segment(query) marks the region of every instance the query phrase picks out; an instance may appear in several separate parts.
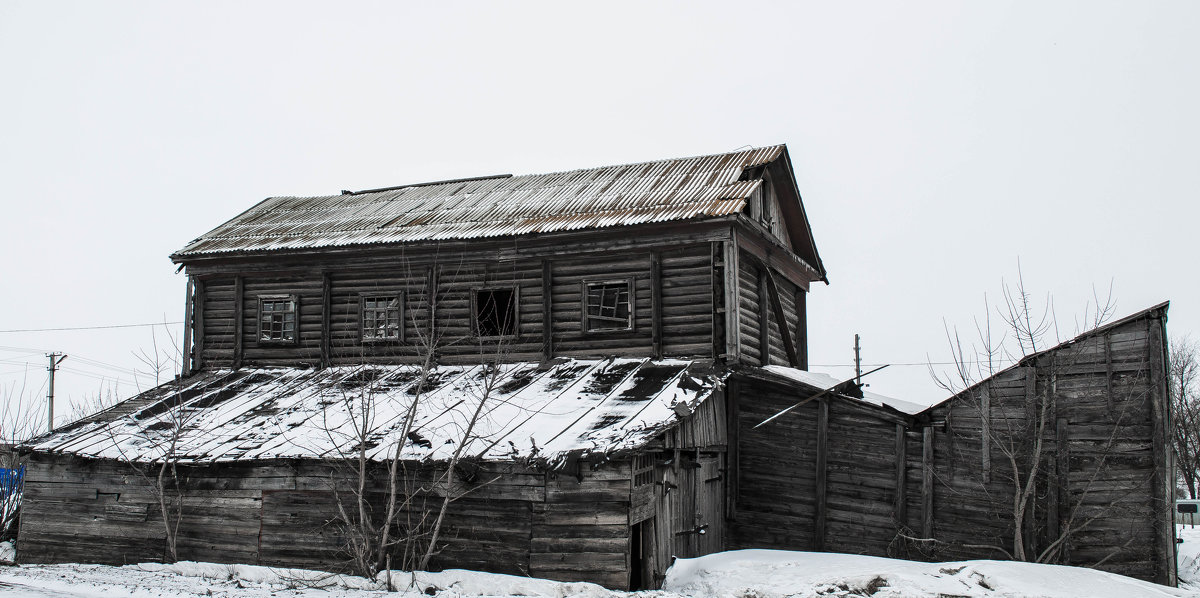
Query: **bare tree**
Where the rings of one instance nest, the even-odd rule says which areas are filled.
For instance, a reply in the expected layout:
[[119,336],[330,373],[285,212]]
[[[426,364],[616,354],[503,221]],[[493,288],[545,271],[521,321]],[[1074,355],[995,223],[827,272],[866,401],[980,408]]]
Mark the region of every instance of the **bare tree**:
[[1200,372],[1197,344],[1188,337],[1171,338],[1170,348],[1169,385],[1174,421],[1172,440],[1179,475],[1189,498],[1196,499],[1200,484],[1200,397],[1195,388],[1196,379]]
[[[369,578],[396,565],[407,570],[427,569],[440,548],[446,518],[452,504],[491,480],[474,480],[467,487],[458,482],[466,462],[480,456],[468,452],[482,438],[478,432],[481,420],[494,408],[494,393],[503,376],[509,346],[503,334],[484,342],[481,336],[450,338],[435,322],[436,307],[447,291],[439,285],[436,264],[430,271],[425,290],[407,313],[415,335],[416,361],[406,366],[362,367],[353,383],[325,408],[324,432],[337,452],[332,486],[337,506],[337,518],[354,572]],[[448,409],[449,419],[438,425],[453,427],[454,450],[443,463],[420,465],[404,458],[405,446],[425,443],[417,416],[439,371],[438,356],[447,346],[477,343],[481,373],[465,390],[465,395],[455,399],[464,409]],[[396,368],[403,368],[413,380],[405,393],[386,393],[379,384]],[[517,324],[507,312],[499,313],[501,330]],[[381,421],[384,413],[400,415],[388,421]],[[391,442],[381,449],[379,442]]]
[[[998,506],[1002,505],[1011,524],[1007,545],[974,544],[963,547],[998,551],[1013,560],[1039,562],[1059,562],[1066,542],[1074,534],[1088,527],[1106,513],[1081,510],[1083,500],[1106,464],[1107,457],[1118,438],[1124,411],[1113,414],[1115,421],[1101,457],[1094,465],[1090,478],[1076,494],[1076,501],[1069,506],[1052,539],[1037,548],[1031,536],[1039,532],[1034,517],[1036,503],[1055,482],[1045,469],[1056,466],[1050,452],[1058,372],[1071,364],[1055,361],[1053,355],[1048,362],[1048,374],[1023,409],[1000,408],[986,381],[1007,366],[1059,344],[1061,339],[1052,299],[1049,294],[1040,302],[1027,290],[1019,267],[1016,285],[1004,284],[1002,304],[993,306],[985,297],[984,317],[975,321],[977,343],[964,346],[957,330],[947,326],[947,337],[953,362],[953,373],[939,373],[930,365],[930,374],[939,386],[954,395],[967,394],[966,405],[982,423],[984,463],[990,462],[988,455],[997,455],[1003,465],[994,471],[985,465],[979,472],[979,490],[989,494],[993,477],[1003,481],[1004,493],[990,497]],[[1084,307],[1082,319],[1076,321],[1074,336],[1098,327],[1113,315],[1111,287],[1105,298],[1094,292],[1094,302]],[[993,315],[1000,323],[993,327]]]
[[143,417],[153,417],[154,421],[149,423],[134,421],[132,413],[128,418],[126,429],[138,430],[144,427],[153,431],[154,435],[139,435],[136,439],[136,450],[126,445],[129,438],[120,436],[115,426],[105,427],[111,443],[124,463],[142,479],[157,504],[166,540],[167,561],[178,561],[178,531],[184,515],[186,479],[180,466],[181,444],[187,433],[193,430],[199,411],[187,408],[177,375],[181,364],[181,351],[168,327],[163,325],[168,342],[161,348],[157,333],[152,333],[150,350],[142,349],[134,354],[141,364],[142,373],[154,379],[154,392],[158,393],[158,400],[140,413]]
[[27,376],[0,389],[0,541],[12,537],[16,531],[23,491],[24,468],[16,446],[44,431],[44,409],[39,410],[37,401],[27,393]]

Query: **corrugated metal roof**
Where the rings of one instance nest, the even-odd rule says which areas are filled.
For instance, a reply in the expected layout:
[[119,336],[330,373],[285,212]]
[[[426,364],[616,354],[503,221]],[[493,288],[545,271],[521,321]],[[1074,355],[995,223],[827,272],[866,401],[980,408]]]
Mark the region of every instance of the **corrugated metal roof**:
[[322,197],[271,197],[197,239],[171,256],[177,260],[217,253],[345,246],[491,237],[598,228],[729,215],[740,211],[761,180],[738,181],[745,169],[774,161],[786,148],[781,145],[721,154],[544,174],[462,180]]
[[[441,366],[432,371],[418,400],[419,367],[410,365],[338,367],[319,370],[287,368],[228,370],[208,372],[143,393],[105,412],[30,443],[33,450],[136,461],[160,461],[174,441],[176,458],[186,462],[217,462],[278,458],[333,458],[354,453],[360,436],[354,433],[353,406],[365,396],[372,401],[368,447],[372,459],[390,457],[397,441],[404,441],[403,459],[444,461],[465,441],[463,455],[490,460],[555,462],[568,455],[608,454],[642,446],[710,396],[722,377],[682,360],[614,359],[608,360],[567,360],[549,367],[532,364]],[[464,439],[464,430],[477,413],[477,422],[470,437]],[[405,427],[410,412],[412,425]]]

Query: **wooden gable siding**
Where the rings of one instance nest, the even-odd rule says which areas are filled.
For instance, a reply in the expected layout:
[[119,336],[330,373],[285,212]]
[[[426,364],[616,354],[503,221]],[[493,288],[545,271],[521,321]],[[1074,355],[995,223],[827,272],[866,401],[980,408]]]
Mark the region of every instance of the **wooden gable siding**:
[[[372,267],[356,266],[355,261],[320,263],[303,269],[271,262],[256,263],[229,274],[198,269],[194,275],[205,292],[197,294],[194,367],[283,366],[311,366],[416,360],[423,354],[420,337],[427,332],[430,302],[435,303],[435,336],[440,337],[439,359],[446,363],[478,361],[482,349],[495,346],[495,340],[478,341],[472,328],[471,291],[477,288],[516,287],[519,308],[518,335],[503,340],[504,360],[538,361],[548,355],[571,357],[635,356],[708,357],[713,356],[712,279],[711,247],[708,242],[601,253],[489,260],[489,252],[479,251],[434,256],[416,254]],[[635,313],[634,330],[586,333],[581,319],[584,281],[631,280]],[[360,296],[372,294],[404,294],[404,341],[362,342],[360,329]],[[299,304],[298,339],[294,345],[260,343],[258,337],[258,302],[261,295],[295,295]],[[547,311],[553,320],[549,351],[543,324]],[[428,283],[435,269],[438,292],[431,298]],[[548,311],[544,297],[548,288],[552,302]],[[661,331],[655,336],[655,313]],[[655,273],[659,287],[655,296]],[[657,271],[650,266],[657,259]]]
[[1016,441],[1021,468],[1026,468],[1039,420],[1036,397],[1049,397],[1037,494],[1026,519],[1026,550],[1036,554],[1058,539],[1063,527],[1097,515],[1096,520],[1070,537],[1065,546],[1066,563],[1089,566],[1099,563],[1103,570],[1169,584],[1174,580],[1174,549],[1164,427],[1168,418],[1163,380],[1164,339],[1162,317],[1152,311],[1150,317],[1138,318],[1041,355],[1019,367],[1009,369],[931,411],[935,469],[933,535],[950,543],[944,552],[945,558],[978,558],[978,550],[964,549],[961,544],[995,544],[1012,551],[1012,472],[1001,446]]
[[769,547],[800,550],[822,550],[930,560],[1001,558],[1012,549],[1013,528],[1011,467],[999,443],[1012,442],[1024,471],[1040,418],[1035,397],[1052,397],[1042,434],[1043,449],[1036,491],[1026,519],[1026,549],[1035,555],[1057,539],[1064,525],[1096,518],[1066,542],[1064,562],[1169,584],[1174,580],[1174,551],[1165,429],[1170,420],[1165,389],[1163,313],[1155,310],[1037,356],[915,417],[837,396],[814,400],[757,430],[757,423],[808,396],[782,384],[743,375],[730,382],[730,494],[729,548]]
[[[738,328],[742,361],[747,364],[764,366],[769,365],[808,366],[798,357],[806,352],[806,331],[801,327],[796,298],[801,288],[779,274],[749,252],[743,251],[739,254],[737,283],[738,295]],[[775,292],[791,346],[791,356],[780,327],[781,323],[771,296],[770,286],[775,285]]]
[[[482,463],[477,479],[489,480],[452,504],[442,530],[443,546],[433,559],[431,569],[462,568],[573,581],[590,581],[621,590],[628,586],[630,465],[616,460],[595,469],[583,462],[574,473],[549,473],[505,463]],[[347,471],[330,462],[293,460],[182,466],[187,480],[177,546],[180,559],[345,571],[349,566],[337,520],[338,500],[351,500],[348,489]],[[23,563],[91,562],[117,565],[165,559],[166,544],[160,510],[147,482],[123,462],[34,453],[28,464],[18,551]],[[435,471],[426,465],[410,464],[408,483],[429,486]],[[371,499],[383,505],[385,475],[372,476]],[[441,506],[437,489],[422,504],[430,510]],[[414,519],[422,515],[418,507],[411,514]]]

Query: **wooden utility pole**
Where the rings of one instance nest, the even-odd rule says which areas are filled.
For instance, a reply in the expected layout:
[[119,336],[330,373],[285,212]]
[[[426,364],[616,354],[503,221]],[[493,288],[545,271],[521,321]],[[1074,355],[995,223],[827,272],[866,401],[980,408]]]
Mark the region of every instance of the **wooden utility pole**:
[[855,384],[861,387],[861,379],[862,375],[861,364],[861,359],[860,336],[856,333],[854,337],[855,370]]
[[55,372],[59,364],[68,357],[67,355],[54,352],[46,355],[49,359],[49,364],[48,369],[49,373],[48,390],[48,432],[53,432],[54,428],[54,386]]

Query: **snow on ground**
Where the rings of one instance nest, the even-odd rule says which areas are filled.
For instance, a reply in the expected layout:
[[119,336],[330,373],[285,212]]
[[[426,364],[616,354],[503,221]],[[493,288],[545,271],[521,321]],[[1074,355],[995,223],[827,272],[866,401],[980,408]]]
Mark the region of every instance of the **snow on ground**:
[[[594,584],[554,582],[540,579],[457,570],[434,573],[393,573],[393,583],[401,589],[401,594],[388,594],[381,582],[305,570],[184,562],[168,565],[153,563],[120,567],[71,564],[0,567],[0,594],[6,598],[173,598],[191,596],[270,598],[356,598],[397,596],[450,598],[519,597],[574,598],[680,598],[684,597],[749,598],[872,597],[881,598],[1131,598],[1200,597],[1200,584],[1176,589],[1089,569],[994,561],[966,561],[954,563],[923,563],[853,555],[744,549],[692,559],[679,559],[668,572],[664,590],[632,593],[610,591]],[[1186,533],[1180,554],[1180,578],[1200,580],[1200,529]]]
[[1178,575],[1180,580],[1180,586],[1193,590],[1200,596],[1200,527],[1180,525],[1177,528],[1177,536],[1182,542],[1176,544],[1177,552]]
[[1171,588],[1118,575],[1082,568],[987,560],[940,563],[923,563],[857,555],[760,550],[743,550],[678,560],[668,573],[663,590],[673,595],[762,598],[786,597],[803,598],[827,596],[872,596],[876,598],[974,597],[1113,598],[1198,596],[1191,591]]

